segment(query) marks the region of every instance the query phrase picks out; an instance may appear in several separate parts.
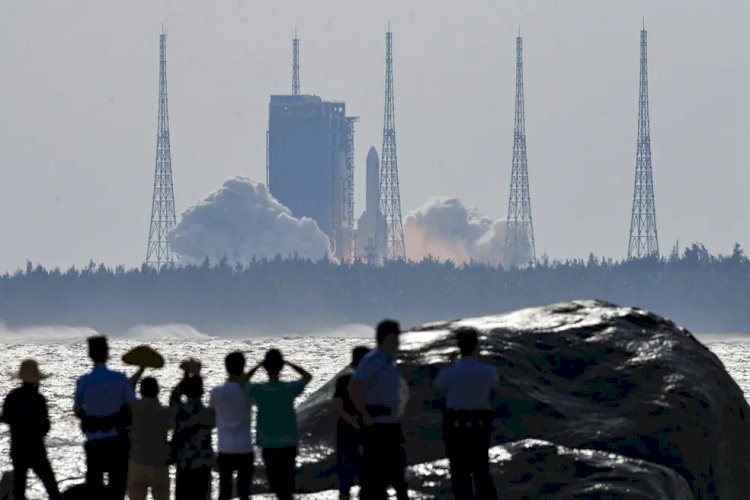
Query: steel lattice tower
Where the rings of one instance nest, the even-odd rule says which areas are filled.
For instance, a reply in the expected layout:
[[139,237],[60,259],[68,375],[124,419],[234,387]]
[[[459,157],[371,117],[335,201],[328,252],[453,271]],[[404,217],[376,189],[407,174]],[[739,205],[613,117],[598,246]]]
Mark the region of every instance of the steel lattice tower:
[[297,36],[297,32],[295,28],[295,36],[293,40],[293,55],[292,78],[292,95],[300,95],[300,78],[299,71],[300,73],[299,58],[299,40]]
[[380,176],[380,208],[387,224],[387,251],[386,260],[402,260],[406,258],[402,219],[398,171],[396,140],[392,53],[392,35],[390,28],[386,34],[386,66],[385,89],[385,104],[382,153]]
[[647,32],[644,25],[640,37],[640,73],[639,96],[638,133],[634,190],[628,251],[628,258],[639,258],[659,255],[654,189],[653,185],[648,88],[647,61]]
[[516,80],[513,153],[505,243],[508,254],[508,264],[513,265],[525,264],[536,259],[534,235],[529,185],[525,123],[524,84],[523,79],[522,36],[516,37]]
[[146,263],[158,269],[178,263],[178,256],[172,252],[168,240],[168,233],[176,226],[176,220],[171,159],[167,91],[166,42],[166,35],[162,32],[160,36],[160,63],[157,142],[152,207]]
[[347,117],[346,152],[346,178],[345,191],[346,213],[346,223],[350,232],[354,232],[354,173],[355,169],[354,146],[354,125],[360,119],[357,117]]

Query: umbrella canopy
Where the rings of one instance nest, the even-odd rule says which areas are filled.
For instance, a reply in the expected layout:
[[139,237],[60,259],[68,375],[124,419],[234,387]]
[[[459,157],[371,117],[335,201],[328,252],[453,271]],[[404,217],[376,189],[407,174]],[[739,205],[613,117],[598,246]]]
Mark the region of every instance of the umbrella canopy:
[[122,356],[122,361],[126,364],[150,368],[162,368],[164,365],[164,357],[148,345],[139,345],[129,351]]

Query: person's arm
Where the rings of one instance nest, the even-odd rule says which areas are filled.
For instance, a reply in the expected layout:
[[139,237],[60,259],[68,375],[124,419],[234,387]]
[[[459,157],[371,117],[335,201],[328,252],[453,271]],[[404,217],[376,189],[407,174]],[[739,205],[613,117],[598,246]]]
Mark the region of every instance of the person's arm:
[[82,418],[84,415],[82,407],[83,403],[83,385],[81,380],[79,379],[76,384],[76,388],[74,400],[74,413],[77,418]]
[[131,385],[134,389],[136,387],[145,370],[145,367],[141,366],[129,379]]
[[44,397],[40,395],[42,420],[41,421],[41,427],[42,435],[45,436],[49,433],[50,429],[50,423],[46,401]]
[[353,378],[349,385],[349,389],[350,397],[356,409],[362,416],[363,423],[366,425],[372,425],[373,419],[370,414],[366,411],[364,393],[365,386],[364,381]]
[[359,423],[356,418],[356,416],[351,415],[344,410],[344,399],[348,394],[348,380],[351,378],[345,376],[339,378],[336,382],[336,386],[333,398],[332,399],[332,404],[336,412],[342,420],[344,420],[347,424],[356,429],[360,428]]
[[310,380],[312,380],[312,375],[307,371],[303,368],[289,361],[285,361],[285,364],[291,368],[299,374],[305,382],[305,383],[309,383]]
[[263,362],[260,362],[256,365],[250,370],[245,374],[242,377],[243,380],[248,381],[252,378],[259,369],[263,366]]
[[0,421],[10,426],[13,418],[11,406],[8,400],[7,395],[3,403],[2,413],[0,415]]

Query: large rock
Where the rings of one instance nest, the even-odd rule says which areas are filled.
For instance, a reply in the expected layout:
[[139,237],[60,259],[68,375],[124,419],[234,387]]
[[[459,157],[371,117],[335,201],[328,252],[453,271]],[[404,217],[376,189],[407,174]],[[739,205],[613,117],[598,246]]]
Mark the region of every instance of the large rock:
[[[750,488],[750,431],[747,420],[750,410],[739,387],[727,373],[719,359],[687,331],[650,312],[588,300],[519,311],[510,314],[426,325],[403,335],[399,365],[412,390],[404,423],[410,464],[433,462],[444,456],[440,436],[440,406],[431,383],[454,349],[453,331],[462,326],[476,326],[482,333],[483,354],[497,366],[503,382],[496,397],[497,417],[494,441],[499,444],[535,437],[573,450],[600,450],[619,456],[659,464],[677,472],[686,480],[696,498],[741,498]],[[334,381],[329,382],[300,406],[301,452],[304,465],[300,471],[299,486],[304,491],[316,491],[332,488],[335,483],[334,465],[335,419],[330,404]]]
[[[692,496],[691,490],[684,478],[671,469],[657,464],[602,451],[572,449],[537,440],[523,440],[490,449],[490,468],[502,498],[553,498],[557,499],[588,498],[611,498],[635,500],[689,500]],[[450,484],[447,458],[410,467],[408,477],[415,490],[429,497],[444,497],[450,495]]]

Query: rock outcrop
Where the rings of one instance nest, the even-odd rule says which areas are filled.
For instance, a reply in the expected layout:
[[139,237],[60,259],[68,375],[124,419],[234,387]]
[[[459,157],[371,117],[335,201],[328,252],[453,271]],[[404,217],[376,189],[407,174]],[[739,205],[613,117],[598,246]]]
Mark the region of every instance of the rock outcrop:
[[[741,498],[750,488],[750,428],[748,420],[750,410],[738,385],[730,377],[717,357],[685,330],[650,312],[594,301],[580,301],[494,316],[426,325],[404,334],[399,358],[402,373],[409,383],[411,394],[404,421],[408,458],[411,464],[427,464],[443,458],[440,436],[441,403],[431,387],[435,376],[454,349],[453,330],[463,326],[474,326],[482,332],[483,355],[497,367],[503,381],[496,397],[497,416],[494,443],[504,445],[512,459],[495,463],[497,483],[514,474],[537,486],[549,481],[568,484],[559,494],[566,496],[601,483],[617,483],[596,478],[622,476],[625,483],[639,477],[645,492],[631,498],[648,498],[647,492],[657,492],[653,498],[684,498],[684,485],[669,473],[669,469],[683,478],[696,498]],[[301,456],[303,463],[298,482],[302,491],[319,491],[335,487],[334,463],[335,419],[330,404],[334,381],[329,382],[300,406]],[[555,468],[528,459],[530,453],[540,453],[544,460],[560,463],[569,473],[567,479]],[[555,444],[529,446],[529,437]],[[587,471],[582,481],[576,464]],[[425,481],[440,489],[440,481]],[[543,451],[528,451],[541,446]],[[529,469],[521,474],[519,466]]]

